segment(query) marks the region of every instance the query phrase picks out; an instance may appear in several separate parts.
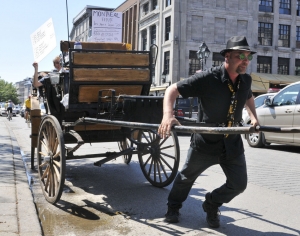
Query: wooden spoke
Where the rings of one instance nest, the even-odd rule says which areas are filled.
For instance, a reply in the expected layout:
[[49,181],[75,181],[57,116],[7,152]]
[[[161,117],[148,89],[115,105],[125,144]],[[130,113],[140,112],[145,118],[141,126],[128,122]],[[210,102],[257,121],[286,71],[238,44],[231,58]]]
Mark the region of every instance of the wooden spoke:
[[39,152],[41,155],[46,156],[48,155],[43,152]]
[[[157,169],[157,170],[158,175],[159,179],[160,184],[162,182],[162,178],[161,174],[160,165],[159,161],[156,161]],[[163,166],[161,166],[162,168],[163,170]]]
[[41,164],[40,163],[39,167],[42,167],[50,163],[46,162],[45,162]]
[[58,140],[56,136],[55,138],[55,142],[52,150],[52,153],[56,153],[57,148],[59,143],[58,144]]
[[153,159],[151,159],[151,163],[149,169],[148,168],[148,173],[147,173],[149,177],[152,169],[153,163]]
[[43,130],[42,134],[43,132],[43,138],[44,136],[43,140],[45,143],[44,144],[48,147],[46,148],[48,153],[49,149],[48,151],[49,144],[48,139],[46,134]]
[[[50,177],[51,173],[52,172],[48,171],[47,180],[46,178],[45,188],[44,188],[46,192],[50,193],[49,192],[48,190],[47,192],[47,190],[49,186]],[[50,168],[49,167],[49,169],[50,169]]]
[[[168,176],[165,169],[163,164],[159,158],[158,163],[160,166],[166,178]],[[172,169],[172,168],[169,164],[165,162],[165,164],[170,168],[168,169]]]
[[55,159],[60,155],[60,151],[56,153],[53,157],[53,159]]
[[54,168],[55,175],[57,178],[57,180],[60,176],[60,174],[56,166],[54,164],[53,166],[53,170]]
[[162,153],[161,151],[161,154],[168,157],[172,159],[175,159],[175,157],[166,153]]
[[[160,157],[160,161],[159,159],[160,163],[162,160],[166,166],[171,170],[173,169],[167,161],[161,156]],[[163,166],[163,163],[160,164]]]
[[44,179],[47,175],[49,171],[49,166],[47,166],[42,176],[41,175],[41,179]]
[[48,153],[49,151],[48,146],[45,144],[43,140],[39,141],[41,142],[43,146],[46,150]]
[[54,165],[60,168],[61,167],[60,162],[53,160]]

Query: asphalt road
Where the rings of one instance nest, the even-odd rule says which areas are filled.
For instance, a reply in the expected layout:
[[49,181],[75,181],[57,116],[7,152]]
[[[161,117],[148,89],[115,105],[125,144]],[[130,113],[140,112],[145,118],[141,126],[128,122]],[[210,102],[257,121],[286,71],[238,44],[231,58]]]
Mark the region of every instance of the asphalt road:
[[[166,200],[171,187],[157,188],[151,186],[145,178],[140,168],[137,156],[134,156],[129,165],[123,163],[122,156],[97,168],[93,164],[97,159],[67,160],[66,182],[63,195],[57,205],[52,205],[46,202],[41,190],[36,171],[30,171],[30,129],[21,117],[14,117],[9,124],[16,136],[24,157],[28,171],[28,176],[44,235],[205,235],[209,234],[218,235],[300,235],[300,217],[298,216],[300,200],[300,155],[300,147],[273,145],[263,149],[257,149],[251,148],[245,143],[249,182],[247,190],[228,204],[221,206],[221,226],[218,230],[208,229],[205,220],[205,216],[201,207],[206,192],[210,191],[224,183],[225,179],[220,166],[213,166],[202,174],[197,180],[181,211],[181,221],[177,224],[169,224],[163,221],[166,208]],[[98,144],[86,144],[79,149],[77,154],[92,153],[100,153],[119,150],[116,143],[102,143]],[[189,136],[179,136],[181,155],[180,169],[184,162],[189,142]]]

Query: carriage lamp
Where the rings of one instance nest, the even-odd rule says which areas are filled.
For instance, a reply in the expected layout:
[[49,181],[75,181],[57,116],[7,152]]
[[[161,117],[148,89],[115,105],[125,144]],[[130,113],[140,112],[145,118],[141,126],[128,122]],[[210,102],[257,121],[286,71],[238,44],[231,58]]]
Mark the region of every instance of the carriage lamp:
[[202,42],[199,47],[199,50],[197,52],[197,56],[200,61],[201,65],[201,69],[203,72],[204,68],[204,62],[206,65],[206,60],[209,56],[210,55],[210,51],[205,43],[206,42]]

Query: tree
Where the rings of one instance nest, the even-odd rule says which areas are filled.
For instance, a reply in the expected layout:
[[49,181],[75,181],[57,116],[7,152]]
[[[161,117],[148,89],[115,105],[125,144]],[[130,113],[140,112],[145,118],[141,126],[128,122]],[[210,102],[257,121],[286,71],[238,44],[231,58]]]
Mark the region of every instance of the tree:
[[18,98],[17,91],[15,87],[14,87],[12,83],[9,83],[2,79],[0,79],[0,102],[4,102],[10,99],[15,104],[19,104],[20,102]]

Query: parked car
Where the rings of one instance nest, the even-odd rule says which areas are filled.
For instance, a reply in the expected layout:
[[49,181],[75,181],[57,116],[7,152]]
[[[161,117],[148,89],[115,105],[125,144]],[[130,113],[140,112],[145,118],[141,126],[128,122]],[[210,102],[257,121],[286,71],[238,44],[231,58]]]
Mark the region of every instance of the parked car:
[[[296,82],[280,90],[275,96],[266,98],[263,106],[256,110],[258,120],[261,126],[266,126],[289,127],[300,127],[300,82]],[[247,134],[246,137],[248,144],[252,147],[262,147],[268,144],[274,143],[281,144],[295,145],[300,146],[300,133],[284,133],[262,132],[258,132],[260,133]]]
[[46,115],[46,110],[43,102],[41,102],[40,105],[41,115],[43,115],[41,116]]
[[5,108],[5,103],[0,103],[0,115],[3,116],[7,116],[7,110]]
[[14,108],[14,109],[16,113],[17,114],[21,113],[20,112],[21,107],[18,105],[17,104]]
[[[276,93],[266,93],[268,94],[263,94],[256,97],[255,97],[254,101],[255,105],[256,110],[257,109],[264,105],[264,103],[265,99],[269,97],[273,97]],[[245,124],[250,124],[251,120],[250,121],[250,117],[247,110],[246,109],[245,107],[243,110],[242,117],[244,125]]]
[[25,109],[24,105],[20,110],[20,116],[23,117],[24,117]]
[[176,100],[175,104],[174,111],[175,116],[191,118],[197,118],[198,110],[198,98],[196,97],[192,97],[186,98],[178,97]]

